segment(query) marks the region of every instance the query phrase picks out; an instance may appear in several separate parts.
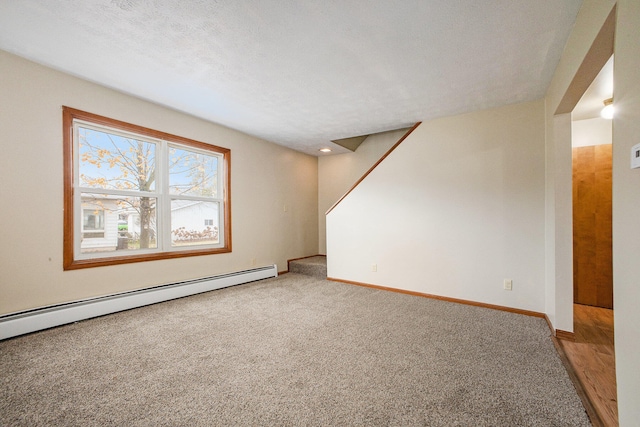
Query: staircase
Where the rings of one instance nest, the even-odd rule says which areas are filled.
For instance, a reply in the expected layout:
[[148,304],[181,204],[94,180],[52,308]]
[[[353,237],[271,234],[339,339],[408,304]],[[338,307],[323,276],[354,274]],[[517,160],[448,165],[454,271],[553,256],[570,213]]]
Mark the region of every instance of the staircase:
[[314,256],[288,261],[288,269],[290,273],[296,273],[315,277],[324,281],[327,277],[327,269],[326,256],[322,255]]

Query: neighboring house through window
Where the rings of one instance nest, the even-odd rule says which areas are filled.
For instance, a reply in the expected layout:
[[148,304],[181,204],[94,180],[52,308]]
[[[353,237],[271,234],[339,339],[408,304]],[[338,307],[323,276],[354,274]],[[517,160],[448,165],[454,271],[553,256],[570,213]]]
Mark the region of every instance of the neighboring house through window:
[[65,149],[65,224],[64,269],[70,269],[169,258],[227,252],[231,251],[229,174],[230,150],[65,107],[63,111]]
[[82,232],[82,238],[104,238],[104,210],[100,208],[95,209],[83,209]]

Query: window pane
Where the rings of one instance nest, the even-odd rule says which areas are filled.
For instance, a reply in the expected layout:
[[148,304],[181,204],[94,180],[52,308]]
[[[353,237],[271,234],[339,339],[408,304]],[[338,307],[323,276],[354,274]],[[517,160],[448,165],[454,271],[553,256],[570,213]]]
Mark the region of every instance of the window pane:
[[144,191],[155,191],[155,174],[156,144],[125,137],[88,128],[78,127],[79,143],[79,186],[93,188]]
[[83,231],[99,231],[104,230],[104,209],[97,207],[94,209],[83,209],[83,225],[82,227]]
[[81,193],[81,203],[83,219],[81,247],[81,253],[124,251],[157,248],[156,227],[156,199],[147,197],[131,197],[86,193]]
[[214,202],[209,202],[185,200],[171,200],[171,236],[172,246],[185,246],[215,244],[219,244],[219,217],[218,213],[219,209],[218,203]]
[[210,197],[217,198],[217,187],[218,157],[214,155],[208,155],[170,146],[169,151],[169,181],[170,193],[176,195],[186,195]]

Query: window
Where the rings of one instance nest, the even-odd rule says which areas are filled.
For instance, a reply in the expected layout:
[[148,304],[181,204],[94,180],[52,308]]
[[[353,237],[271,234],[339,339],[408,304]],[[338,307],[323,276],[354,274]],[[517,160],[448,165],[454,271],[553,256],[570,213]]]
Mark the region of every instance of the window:
[[104,237],[104,210],[100,208],[88,209],[87,210],[83,204],[83,210],[82,232],[83,238],[100,238]]
[[64,269],[73,269],[178,257],[231,252],[230,202],[229,181],[230,150],[76,110],[64,106],[63,112],[65,155]]

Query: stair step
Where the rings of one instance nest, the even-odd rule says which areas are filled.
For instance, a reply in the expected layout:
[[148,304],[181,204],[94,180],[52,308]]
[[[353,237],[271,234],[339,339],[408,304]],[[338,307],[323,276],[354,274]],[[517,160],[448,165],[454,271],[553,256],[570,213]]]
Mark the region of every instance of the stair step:
[[316,277],[322,279],[327,279],[327,273],[326,256],[313,256],[295,260],[289,262],[289,272],[301,274]]

